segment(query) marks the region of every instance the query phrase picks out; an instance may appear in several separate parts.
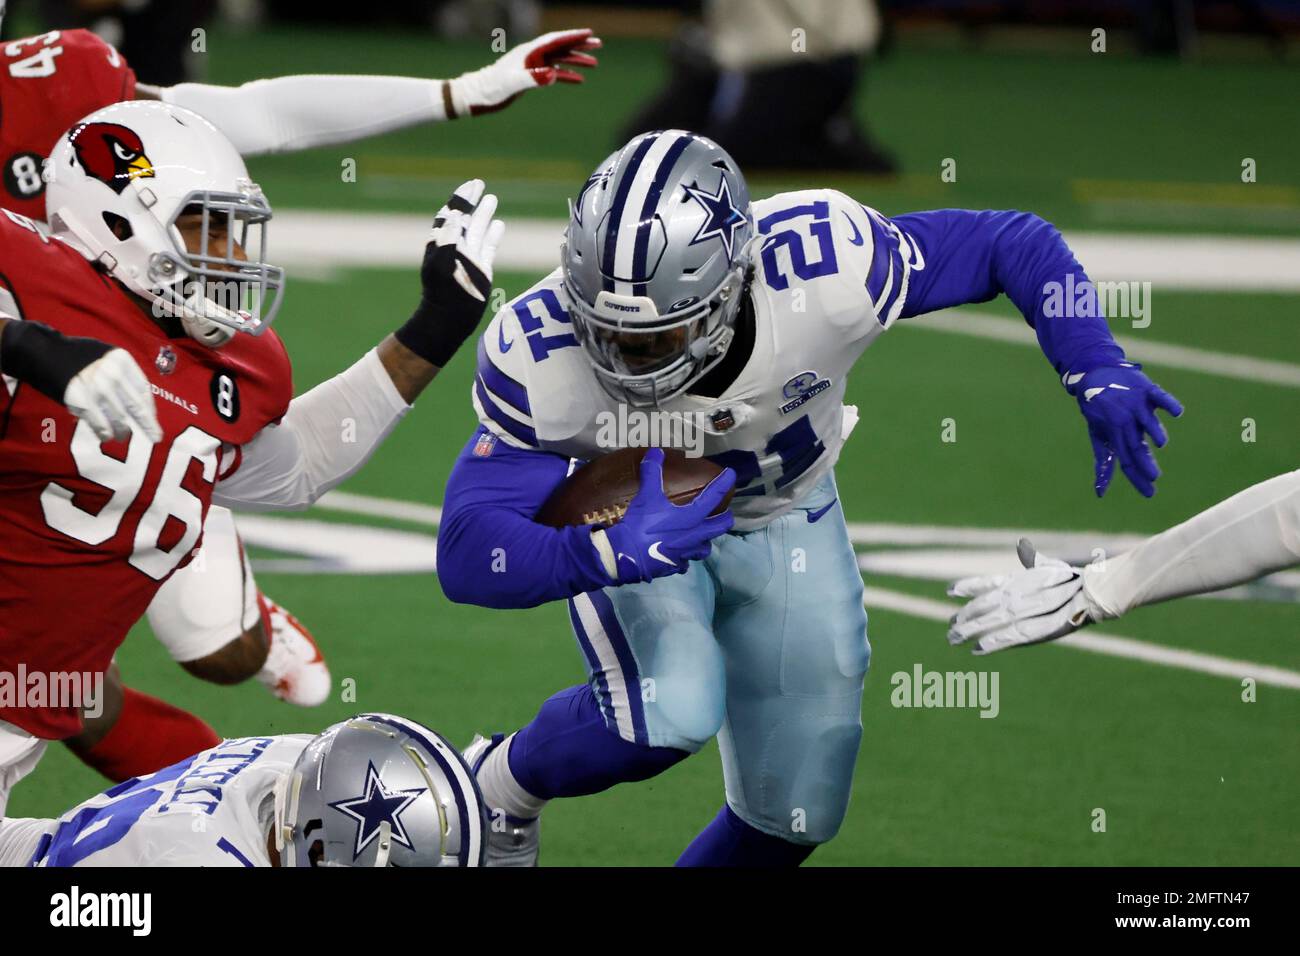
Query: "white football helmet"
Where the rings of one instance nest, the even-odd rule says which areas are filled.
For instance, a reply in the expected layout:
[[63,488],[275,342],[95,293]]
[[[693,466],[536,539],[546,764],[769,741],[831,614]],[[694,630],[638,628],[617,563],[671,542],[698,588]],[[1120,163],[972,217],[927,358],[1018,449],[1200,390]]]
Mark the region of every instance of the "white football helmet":
[[[160,102],[136,101],[111,105],[80,120],[57,143],[48,162],[46,203],[52,233],[78,247],[85,256],[136,294],[153,303],[156,316],[178,316],[190,336],[215,349],[239,331],[258,334],[271,323],[282,301],[283,270],[266,262],[266,226],[273,214],[259,187],[249,179],[244,162],[229,140],[204,118],[184,108]],[[190,252],[176,223],[187,213],[202,216],[200,249]],[[209,228],[225,228],[224,248],[209,249]]]

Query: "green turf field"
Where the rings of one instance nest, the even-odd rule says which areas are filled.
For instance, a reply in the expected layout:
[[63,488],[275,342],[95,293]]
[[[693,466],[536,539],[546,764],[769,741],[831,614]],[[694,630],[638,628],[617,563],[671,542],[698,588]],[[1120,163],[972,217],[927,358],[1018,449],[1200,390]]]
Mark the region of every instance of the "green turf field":
[[[893,611],[870,611],[873,657],[863,709],[865,732],[848,819],[838,839],[813,855],[813,864],[1300,864],[1300,690],[1264,685],[1247,704],[1239,680],[1051,645],[978,660],[946,645],[942,623]],[[842,177],[754,179],[756,198],[791,186],[835,185],[887,213],[942,206],[1031,208],[1070,230],[1197,232],[1286,238],[1300,235],[1300,137],[1294,119],[1294,71],[1280,64],[1183,65],[1127,59],[909,50],[906,44],[875,71],[859,106],[906,168],[894,182]],[[1188,408],[1159,459],[1164,472],[1156,499],[1144,501],[1119,477],[1104,501],[1091,494],[1091,456],[1080,415],[1036,350],[989,339],[903,328],[886,335],[860,362],[848,395],[865,413],[837,471],[851,521],[1014,529],[1030,528],[1146,533],[1161,529],[1252,483],[1298,466],[1300,389],[1192,369],[1147,367]],[[392,710],[426,722],[456,740],[526,722],[544,697],[584,676],[562,606],[507,613],[450,605],[431,575],[360,576],[261,573],[262,587],[314,629],[338,679],[354,679],[357,699],[306,712],[278,704],[258,686],[222,689],[198,682],[173,665],[142,625],[118,654],[128,683],[194,709],[226,735],[313,730],[362,709]],[[250,164],[276,206],[432,213],[455,183],[480,174],[501,194],[504,216],[557,217],[588,170],[614,147],[618,121],[662,76],[660,48],[650,42],[611,41],[588,87],[533,95],[504,115]],[[715,747],[653,780],[547,810],[543,864],[667,865],[719,808],[723,790]],[[341,369],[406,317],[419,286],[411,270],[348,270],[319,279],[293,281],[277,327],[290,347],[299,391]],[[453,72],[484,61],[480,50],[405,37],[299,30],[244,37],[214,31],[209,41],[209,79],[234,83],[270,71]],[[1148,330],[1115,329],[1130,336],[1295,365],[1300,362],[1300,293],[1156,290],[1157,317]],[[1103,630],[1141,640],[1300,672],[1300,610],[1292,601],[1193,600],[1139,611]],[[452,460],[475,424],[467,396],[472,362],[461,356],[347,491],[436,506]],[[926,669],[998,671],[1002,708],[992,721],[970,711],[893,708],[889,675],[921,663]],[[58,748],[14,794],[10,813],[53,815],[102,787],[96,776]],[[890,575],[867,583],[896,592],[944,601],[942,583]],[[328,511],[309,517],[432,533],[427,524]],[[497,280],[512,295],[538,276],[506,271]],[[1241,158],[1257,160],[1260,182],[1240,183]],[[342,157],[358,160],[358,182],[340,182]],[[939,162],[956,158],[958,182],[940,183]],[[1006,301],[979,307],[979,314],[1015,315]],[[941,422],[954,419],[958,441],[941,441]],[[1256,421],[1257,441],[1241,441],[1245,418]],[[1106,832],[1092,831],[1094,809],[1106,811]]]

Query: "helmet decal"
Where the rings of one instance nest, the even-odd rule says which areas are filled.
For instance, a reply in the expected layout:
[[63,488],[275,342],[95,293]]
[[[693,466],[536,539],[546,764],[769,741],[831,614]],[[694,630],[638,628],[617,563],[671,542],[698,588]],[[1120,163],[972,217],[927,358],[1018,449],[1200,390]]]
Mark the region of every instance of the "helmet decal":
[[350,817],[355,821],[357,829],[353,854],[354,861],[380,833],[382,824],[386,822],[390,825],[392,838],[395,842],[410,849],[415,849],[401,820],[401,813],[415,802],[418,796],[427,792],[427,788],[418,788],[393,792],[387,789],[373,763],[369,761],[361,795],[329,803],[329,806]]
[[699,187],[698,183],[683,186],[687,195],[702,205],[708,215],[691,242],[692,246],[711,238],[717,238],[723,243],[729,263],[734,257],[734,243],[736,231],[745,227],[748,221],[743,211],[736,207],[732,199],[726,176],[721,176],[716,194]]
[[116,193],[121,194],[131,180],[138,178],[151,178],[155,176],[154,168],[144,151],[144,146],[139,136],[132,130],[119,124],[95,122],[82,125],[70,132],[69,137],[77,159],[88,174],[103,182]]

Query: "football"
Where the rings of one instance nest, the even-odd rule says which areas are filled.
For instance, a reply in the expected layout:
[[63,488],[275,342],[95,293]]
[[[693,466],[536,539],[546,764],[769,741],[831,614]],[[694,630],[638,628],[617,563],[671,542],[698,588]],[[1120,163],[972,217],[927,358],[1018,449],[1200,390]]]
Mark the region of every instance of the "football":
[[[639,488],[639,465],[647,449],[626,447],[585,463],[564,480],[541,507],[534,520],[542,524],[557,528],[578,525],[609,526],[620,520]],[[689,503],[724,469],[704,457],[688,457],[678,449],[664,449],[663,488],[668,499],[679,506]],[[732,497],[730,490],[713,514],[725,511]]]

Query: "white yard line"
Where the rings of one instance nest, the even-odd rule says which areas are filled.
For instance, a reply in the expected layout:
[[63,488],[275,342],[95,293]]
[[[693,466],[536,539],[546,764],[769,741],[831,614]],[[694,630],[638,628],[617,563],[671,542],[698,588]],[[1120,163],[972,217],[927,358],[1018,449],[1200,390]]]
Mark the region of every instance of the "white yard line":
[[[1176,368],[1241,380],[1300,388],[1300,364],[1226,353],[1154,341],[1129,335],[1115,335],[1115,339],[1130,358],[1165,368]],[[1038,349],[1038,342],[1032,329],[1021,319],[1004,317],[966,310],[946,310],[898,322],[898,328],[938,331],[988,339]]]
[[[1138,235],[1081,232],[1067,236],[1093,280],[1148,281],[1160,288],[1300,292],[1300,240],[1222,236]],[[273,239],[274,260],[304,277],[329,278],[339,267],[413,268],[419,265],[433,214],[327,212],[288,209],[276,215]],[[1300,364],[1217,352],[1150,340],[1143,337],[1117,335],[1116,339],[1135,360],[1243,380],[1300,388]],[[497,271],[514,270],[545,274],[558,265],[558,250],[564,223],[556,219],[507,219],[507,229],[495,263]],[[1023,321],[975,312],[950,310],[900,323],[899,327],[949,332],[1037,348],[1036,338]]]
[[[1147,234],[1071,231],[1065,237],[1094,280],[1150,282],[1158,288],[1209,290],[1300,292],[1300,239],[1243,237],[1223,235]],[[276,263],[285,265],[403,267],[418,264],[434,211],[415,213],[374,213],[286,209],[276,213],[271,242]],[[563,220],[508,217],[507,230],[496,260],[497,269],[548,272],[558,264],[558,249],[564,226]]]
[[[1099,632],[1088,629],[1060,639],[1055,644],[1126,659],[1240,680],[1250,678],[1262,684],[1300,691],[1300,672],[1264,664],[1212,655]],[[948,621],[957,605],[875,587],[866,587],[863,601],[867,607],[888,610],[933,621]]]
[[[1271,686],[1300,690],[1300,672],[1264,664],[1207,654],[1099,632],[1090,629],[1059,640],[1057,644],[1116,657],[1236,679],[1250,678]],[[1004,547],[1010,556],[1011,542],[1024,533],[1008,529],[987,529],[946,526],[915,526],[892,524],[850,523],[850,537],[855,545],[943,545]],[[441,507],[332,490],[314,506],[326,510],[406,521],[436,528],[441,518]],[[865,605],[935,621],[947,621],[958,605],[875,587],[865,588]],[[1139,536],[1108,535],[1098,532],[1067,532],[1040,530],[1028,534],[1042,548],[1060,553],[1073,549],[1088,551],[1101,540],[1114,551],[1140,540]]]

